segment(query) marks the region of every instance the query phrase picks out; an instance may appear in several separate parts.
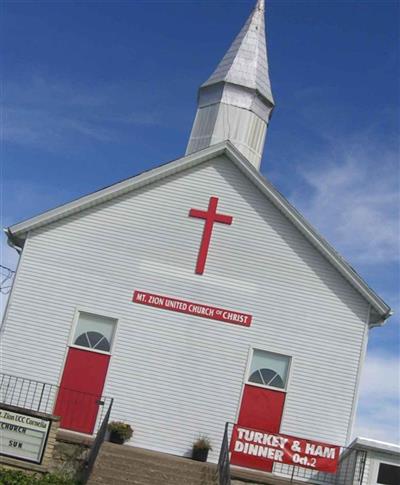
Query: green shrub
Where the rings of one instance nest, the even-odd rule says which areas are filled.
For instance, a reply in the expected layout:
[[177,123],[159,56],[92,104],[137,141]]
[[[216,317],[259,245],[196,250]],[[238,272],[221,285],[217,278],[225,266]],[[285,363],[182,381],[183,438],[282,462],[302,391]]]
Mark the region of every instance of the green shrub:
[[108,430],[112,433],[114,433],[118,435],[122,440],[126,441],[130,439],[132,437],[133,431],[132,427],[128,424],[123,422],[117,421],[113,421],[108,424]]
[[68,477],[57,474],[50,473],[43,475],[35,474],[37,475],[28,475],[21,471],[12,470],[10,469],[0,468],[0,484],[3,485],[78,485],[78,482]]
[[212,446],[209,438],[205,435],[201,435],[193,444],[193,448],[195,449],[208,450],[212,450]]
[[35,482],[37,480],[19,471],[10,470],[4,469],[0,469],[0,483],[3,485],[29,485]]
[[36,485],[77,485],[78,483],[77,481],[68,476],[63,475],[56,473],[51,473],[44,475],[41,477]]

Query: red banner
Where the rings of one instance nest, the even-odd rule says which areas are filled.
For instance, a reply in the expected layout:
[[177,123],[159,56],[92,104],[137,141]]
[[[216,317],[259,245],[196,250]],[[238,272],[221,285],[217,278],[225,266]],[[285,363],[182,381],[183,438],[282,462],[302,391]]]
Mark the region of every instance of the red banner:
[[252,319],[252,315],[210,306],[183,300],[176,299],[171,297],[148,293],[135,290],[133,296],[133,302],[154,307],[192,315],[225,322],[248,327],[251,323]]
[[286,435],[276,434],[246,428],[239,425],[234,425],[230,447],[232,462],[243,467],[270,470],[271,461],[285,464],[310,468],[320,471],[331,473],[336,472],[340,450],[339,446],[304,439]]

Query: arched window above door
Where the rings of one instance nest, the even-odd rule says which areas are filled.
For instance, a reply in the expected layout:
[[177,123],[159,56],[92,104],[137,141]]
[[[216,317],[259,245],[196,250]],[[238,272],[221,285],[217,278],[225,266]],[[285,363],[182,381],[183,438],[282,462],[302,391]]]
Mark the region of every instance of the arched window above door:
[[85,332],[78,336],[74,342],[74,344],[79,346],[86,347],[103,351],[108,352],[110,351],[110,343],[105,336],[98,332],[93,331]]
[[73,338],[71,344],[75,346],[84,347],[93,351],[110,352],[115,331],[116,320],[111,318],[84,312],[79,312],[78,318],[75,329]]
[[290,363],[290,357],[283,355],[257,349],[254,349],[252,357],[249,375],[248,382],[263,386],[272,387],[278,389],[285,390],[287,386],[287,382]]

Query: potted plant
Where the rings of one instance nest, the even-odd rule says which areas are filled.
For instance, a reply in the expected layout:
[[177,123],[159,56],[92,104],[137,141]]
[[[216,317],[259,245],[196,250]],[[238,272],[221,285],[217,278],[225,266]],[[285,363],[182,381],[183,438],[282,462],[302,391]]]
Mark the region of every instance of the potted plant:
[[192,459],[198,461],[205,462],[207,461],[208,453],[212,448],[211,443],[208,437],[206,436],[201,436],[193,443],[192,452]]
[[122,444],[130,439],[133,433],[133,430],[129,424],[123,422],[117,421],[113,421],[108,424],[108,430],[110,433],[109,440],[113,443]]

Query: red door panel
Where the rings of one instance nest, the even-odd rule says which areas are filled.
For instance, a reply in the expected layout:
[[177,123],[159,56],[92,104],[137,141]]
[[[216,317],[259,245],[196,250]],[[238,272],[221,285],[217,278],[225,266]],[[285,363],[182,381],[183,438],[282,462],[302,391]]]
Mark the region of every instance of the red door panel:
[[245,385],[238,422],[240,425],[256,429],[273,432],[279,432],[282,416],[283,406],[285,399],[285,393],[264,388],[249,385]]
[[74,348],[70,348],[68,353],[58,394],[54,414],[61,417],[60,427],[64,429],[90,434],[92,434],[95,426],[99,405],[98,401],[101,397],[110,359],[110,355],[103,354]]
[[[275,433],[279,432],[280,428],[286,393],[249,385],[245,385],[241,405],[238,421],[238,424],[253,429]],[[231,464],[251,468],[258,468],[259,459],[253,464],[254,457],[240,453],[236,453],[232,452],[231,459]],[[265,460],[265,465],[262,469],[265,471],[272,471],[273,462],[269,460]]]

